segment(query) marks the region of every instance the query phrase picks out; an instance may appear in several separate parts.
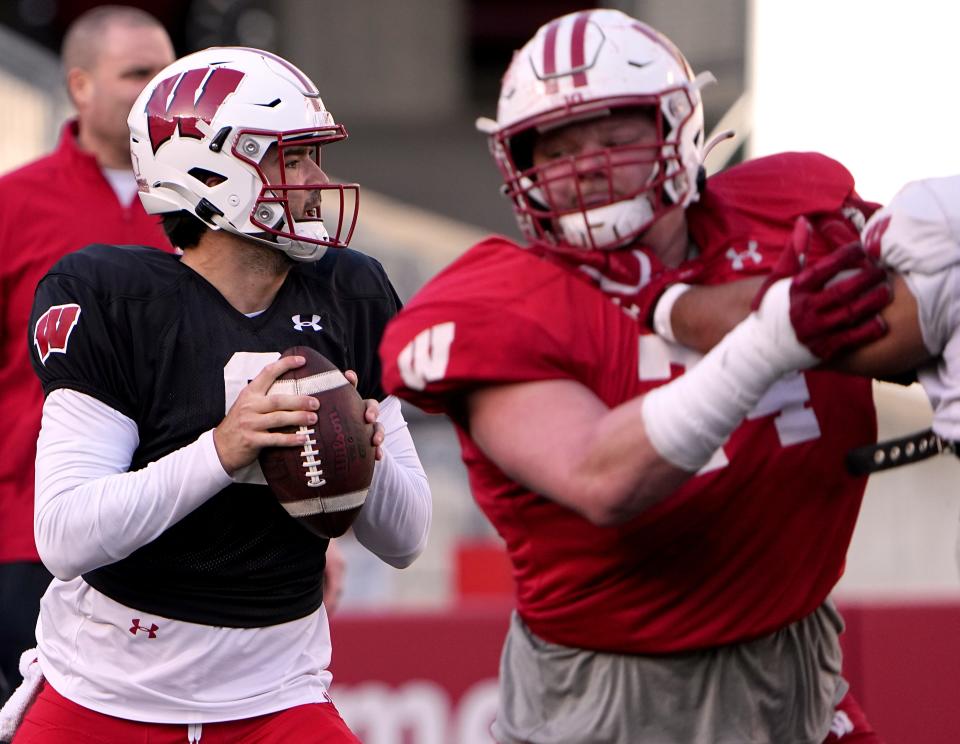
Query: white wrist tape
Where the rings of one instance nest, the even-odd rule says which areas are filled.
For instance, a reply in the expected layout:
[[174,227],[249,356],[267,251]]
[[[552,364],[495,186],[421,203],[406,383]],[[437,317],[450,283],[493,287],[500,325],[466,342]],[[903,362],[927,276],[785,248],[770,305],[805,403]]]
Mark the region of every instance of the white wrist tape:
[[768,291],[759,310],[740,323],[691,370],[678,379],[654,390],[645,397],[642,406],[643,421],[650,443],[665,460],[682,469],[694,472],[704,465],[747,415],[771,385],[787,372],[812,366],[819,361],[796,338],[789,316],[789,278],[774,284]]
[[662,294],[655,307],[653,317],[653,330],[662,338],[676,344],[676,339],[673,332],[671,320],[672,309],[676,301],[691,288],[689,284],[677,283],[667,288]]

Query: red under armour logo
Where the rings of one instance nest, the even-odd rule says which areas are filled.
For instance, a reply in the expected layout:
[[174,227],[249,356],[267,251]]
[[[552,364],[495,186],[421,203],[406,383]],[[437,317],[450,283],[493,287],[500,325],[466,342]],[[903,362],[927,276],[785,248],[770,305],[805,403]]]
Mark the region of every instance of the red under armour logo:
[[164,142],[170,139],[178,128],[180,136],[200,139],[204,136],[198,126],[198,120],[209,124],[226,98],[237,89],[245,73],[229,68],[201,68],[192,70],[167,78],[157,85],[146,106],[149,136],[154,154]]
[[147,633],[150,640],[157,637],[156,631],[160,628],[158,625],[152,623],[149,628],[140,626],[140,619],[136,619],[132,619],[132,627],[129,629],[132,635],[136,635],[138,631],[143,631]]

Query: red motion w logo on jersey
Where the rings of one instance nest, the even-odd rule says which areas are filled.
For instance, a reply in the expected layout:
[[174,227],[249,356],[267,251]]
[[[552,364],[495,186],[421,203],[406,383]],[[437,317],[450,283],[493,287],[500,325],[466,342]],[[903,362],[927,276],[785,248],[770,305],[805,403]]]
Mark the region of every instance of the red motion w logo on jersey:
[[66,353],[69,338],[79,319],[81,308],[76,304],[66,304],[51,307],[39,318],[35,326],[34,335],[34,344],[41,361],[44,365],[51,352]]
[[152,148],[155,153],[162,144],[171,138],[179,126],[179,136],[200,139],[204,136],[198,127],[199,119],[208,125],[227,96],[234,92],[244,76],[243,72],[227,68],[203,68],[193,70],[165,79],[155,89],[146,107],[148,130]]

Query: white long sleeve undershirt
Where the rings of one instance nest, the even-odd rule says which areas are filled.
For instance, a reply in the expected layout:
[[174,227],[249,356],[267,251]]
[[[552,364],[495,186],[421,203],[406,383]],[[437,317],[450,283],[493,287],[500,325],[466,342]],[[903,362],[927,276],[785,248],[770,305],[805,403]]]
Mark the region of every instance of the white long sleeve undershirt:
[[[127,472],[140,439],[134,421],[95,398],[73,390],[61,389],[52,392],[44,402],[42,424],[37,450],[35,505],[35,536],[41,559],[53,574],[64,581],[123,558],[152,540],[232,482],[216,455],[212,431],[205,432],[196,441],[161,458],[139,471]],[[381,403],[379,419],[385,430],[384,459],[377,464],[364,507],[353,526],[359,542],[395,568],[409,565],[425,547],[432,511],[429,487],[397,399],[389,397]]]

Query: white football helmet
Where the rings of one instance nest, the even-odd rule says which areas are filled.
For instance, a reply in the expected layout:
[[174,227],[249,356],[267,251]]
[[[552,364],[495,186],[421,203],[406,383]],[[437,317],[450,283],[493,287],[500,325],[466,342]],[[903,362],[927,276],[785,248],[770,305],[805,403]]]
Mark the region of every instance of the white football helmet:
[[[597,9],[562,16],[541,27],[532,39],[516,54],[503,79],[496,121],[480,118],[476,126],[490,136],[491,151],[505,179],[505,194],[511,199],[522,231],[528,239],[577,250],[614,249],[629,245],[668,210],[685,207],[698,198],[698,178],[703,158],[704,123],[700,87],[714,78],[707,72],[695,79],[687,61],[671,41],[652,28],[614,9]],[[542,187],[550,181],[542,168],[532,167],[532,149],[536,134],[624,109],[648,110],[657,128],[656,143],[604,148],[607,200],[602,202],[593,197],[588,206],[580,194],[573,208],[551,206]],[[636,193],[614,194],[612,153],[618,163],[654,164],[650,178]],[[594,154],[569,158],[573,170],[587,156],[596,162]]]
[[[274,145],[281,165],[284,161],[284,148],[305,147],[319,160],[320,146],[345,139],[348,135],[325,108],[314,83],[294,65],[269,52],[246,48],[214,47],[186,56],[161,71],[144,89],[129,114],[132,160],[144,209],[152,215],[187,210],[213,229],[222,229],[285,252],[296,261],[317,261],[329,246],[346,246],[356,223],[359,192],[356,184],[317,183],[286,185],[283,167],[279,167],[279,182],[270,182],[262,166],[264,157]],[[320,191],[322,208],[295,216],[288,196],[293,191]],[[337,225],[329,233],[324,218]]]

